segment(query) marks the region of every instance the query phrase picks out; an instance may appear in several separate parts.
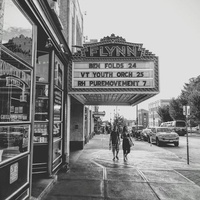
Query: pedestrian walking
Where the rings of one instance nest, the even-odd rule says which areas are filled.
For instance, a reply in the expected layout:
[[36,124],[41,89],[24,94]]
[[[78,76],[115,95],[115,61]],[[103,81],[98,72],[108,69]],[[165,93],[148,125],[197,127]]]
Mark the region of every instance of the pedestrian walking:
[[130,149],[133,144],[132,140],[129,133],[128,132],[127,126],[125,126],[124,125],[123,130],[121,137],[123,139],[122,146],[124,158],[124,161],[127,161],[128,157],[127,159],[127,155],[130,153]]
[[119,160],[118,156],[119,150],[120,141],[119,132],[117,126],[114,126],[114,127],[110,134],[110,140],[109,144],[111,149],[112,149],[113,156],[113,160],[114,162],[115,158],[118,160]]

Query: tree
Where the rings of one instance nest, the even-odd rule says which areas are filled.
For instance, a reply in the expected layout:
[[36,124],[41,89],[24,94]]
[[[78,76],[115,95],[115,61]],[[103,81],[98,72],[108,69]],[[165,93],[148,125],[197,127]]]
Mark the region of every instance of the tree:
[[191,109],[191,116],[193,116],[199,124],[200,122],[200,91],[196,91],[198,90],[194,91],[190,94],[189,98]]
[[177,99],[173,98],[172,98],[170,102],[169,109],[169,113],[173,120],[185,120],[185,116],[183,114],[183,107],[180,99],[178,97]]
[[191,78],[188,83],[184,85],[184,89],[181,92],[180,98],[182,105],[189,105],[191,109],[191,115],[189,117],[192,123],[196,124],[196,123],[200,124],[200,76],[199,76],[195,78]]
[[162,122],[171,121],[173,120],[169,113],[169,106],[167,105],[165,106],[159,107],[157,111],[157,112],[160,117]]
[[116,114],[114,120],[113,124],[115,127],[115,125],[119,128],[125,126],[126,125],[124,117],[119,115],[118,113],[117,116]]

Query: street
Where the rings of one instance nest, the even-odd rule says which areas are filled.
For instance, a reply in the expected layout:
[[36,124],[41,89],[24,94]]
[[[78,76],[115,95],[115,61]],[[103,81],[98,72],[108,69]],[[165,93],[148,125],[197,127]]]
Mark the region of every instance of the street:
[[[189,163],[196,163],[200,164],[200,137],[198,136],[194,136],[189,134],[188,140],[189,152]],[[180,136],[179,141],[180,139],[179,146],[180,147],[174,147],[174,145],[170,144],[160,147],[166,150],[170,151],[174,153],[180,158],[185,159],[187,163],[187,137],[185,136]]]
[[[193,134],[189,134],[188,138],[189,154],[189,164],[191,163],[195,164],[200,164],[200,134],[198,135]],[[159,147],[158,147],[158,151],[160,147],[161,148],[171,152],[175,154],[177,157],[185,160],[185,163],[187,163],[187,137],[185,136],[180,136],[179,139],[179,146],[177,147],[174,146],[174,144],[166,144]],[[100,147],[105,149],[108,148],[108,144],[104,141],[107,137],[107,136],[102,134],[101,136],[101,140]],[[142,142],[138,144],[136,144],[138,149],[140,149],[139,145],[141,148],[145,148],[145,145],[147,145],[146,148],[149,148],[149,142],[139,141]],[[157,147],[155,144],[151,144],[153,148],[148,149],[148,151],[154,151],[156,150],[155,147]],[[140,144],[143,143],[145,144]],[[134,139],[135,141],[135,138]]]

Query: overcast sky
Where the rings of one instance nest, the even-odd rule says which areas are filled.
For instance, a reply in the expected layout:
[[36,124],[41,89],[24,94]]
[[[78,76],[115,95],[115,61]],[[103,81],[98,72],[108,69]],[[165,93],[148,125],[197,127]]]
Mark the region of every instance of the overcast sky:
[[[142,43],[144,48],[150,51],[159,57],[160,91],[161,93],[143,103],[139,104],[139,108],[148,109],[148,103],[156,100],[163,99],[177,98],[180,94],[183,87],[184,83],[188,83],[190,78],[200,76],[200,4],[200,0],[119,0],[79,0],[82,13],[87,13],[84,16],[84,35],[88,37],[88,39],[100,39],[113,33],[118,36],[125,38],[127,42],[136,43]],[[134,108],[129,108],[124,109],[120,108],[120,111],[125,117],[130,118],[128,113]]]

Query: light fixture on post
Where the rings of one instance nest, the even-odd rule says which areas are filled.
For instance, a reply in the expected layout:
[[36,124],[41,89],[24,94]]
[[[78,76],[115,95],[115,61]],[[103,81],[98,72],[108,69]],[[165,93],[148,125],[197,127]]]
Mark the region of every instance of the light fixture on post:
[[65,49],[63,44],[61,42],[60,47],[60,48],[62,52],[63,53],[67,55],[68,55],[68,53]]
[[64,53],[65,53],[64,45],[62,44],[60,44],[61,51]]
[[45,43],[45,48],[51,48],[53,46],[52,42],[50,38],[47,38],[46,45]]

